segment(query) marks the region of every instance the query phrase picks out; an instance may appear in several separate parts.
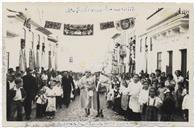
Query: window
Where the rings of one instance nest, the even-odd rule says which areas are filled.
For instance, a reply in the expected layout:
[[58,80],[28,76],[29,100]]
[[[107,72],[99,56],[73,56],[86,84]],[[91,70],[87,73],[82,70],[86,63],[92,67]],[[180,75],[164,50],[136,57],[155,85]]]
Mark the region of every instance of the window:
[[26,29],[23,28],[24,32],[24,40],[26,40]]
[[157,69],[158,69],[162,70],[161,69],[162,57],[161,59],[162,52],[157,52]]
[[140,52],[142,52],[142,39],[140,39]]
[[38,43],[40,43],[40,35],[38,33]]
[[153,47],[152,41],[152,37],[150,37],[150,51],[152,51]]
[[166,73],[168,74],[172,74],[172,70],[173,58],[173,51],[168,51],[169,58],[169,62],[167,67],[166,68]]
[[179,51],[181,51],[181,71],[183,76],[185,77],[187,73],[187,49],[183,49]]
[[147,37],[145,37],[145,52],[149,51],[148,50]]
[[32,31],[32,42],[31,40],[32,46],[32,50],[34,47],[34,33]]

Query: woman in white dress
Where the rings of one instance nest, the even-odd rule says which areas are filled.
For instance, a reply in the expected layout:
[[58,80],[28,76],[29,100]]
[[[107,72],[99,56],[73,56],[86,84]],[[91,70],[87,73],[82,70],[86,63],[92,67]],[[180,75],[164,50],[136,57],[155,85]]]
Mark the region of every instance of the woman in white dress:
[[91,72],[89,71],[88,70],[85,74],[85,76],[83,76],[80,80],[80,93],[81,97],[80,95],[81,100],[80,98],[81,104],[81,108],[84,108],[85,110],[85,115],[86,117],[90,115],[90,110],[92,106],[92,102],[93,94],[95,89],[94,82],[94,80],[95,82],[94,77],[91,76]]

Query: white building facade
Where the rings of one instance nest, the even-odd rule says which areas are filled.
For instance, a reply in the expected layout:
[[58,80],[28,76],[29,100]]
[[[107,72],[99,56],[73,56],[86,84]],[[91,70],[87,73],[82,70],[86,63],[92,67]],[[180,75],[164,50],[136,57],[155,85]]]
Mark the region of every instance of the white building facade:
[[181,70],[184,75],[186,75],[186,74],[189,69],[191,62],[190,64],[190,59],[192,52],[192,43],[190,42],[189,19],[189,14],[187,10],[178,9],[174,10],[170,10],[162,9],[162,10],[155,14],[150,17],[147,18],[146,23],[148,27],[145,31],[145,33],[140,34],[138,37],[138,41],[136,44],[136,73],[138,73],[142,70],[148,73],[156,72],[155,71],[156,69],[160,69],[162,71],[167,73],[168,74],[174,74],[175,70]]
[[[20,59],[21,44],[21,40],[25,40],[25,49],[24,47],[26,62],[26,67],[34,68],[38,67],[37,68],[41,69],[42,66],[45,70],[46,69],[50,68],[55,69],[57,61],[55,60],[56,58],[57,40],[52,38],[48,36],[52,34],[52,33],[46,29],[42,27],[37,23],[33,21],[33,20],[30,16],[26,17],[22,12],[12,12],[12,9],[8,10],[4,9],[6,13],[4,13],[5,20],[3,21],[3,25],[5,25],[3,32],[3,49],[4,57],[6,68],[11,68],[16,69],[14,68],[20,65]],[[49,55],[51,52],[51,67],[49,67]],[[28,20],[26,23],[24,22]],[[30,55],[33,54],[32,56]]]

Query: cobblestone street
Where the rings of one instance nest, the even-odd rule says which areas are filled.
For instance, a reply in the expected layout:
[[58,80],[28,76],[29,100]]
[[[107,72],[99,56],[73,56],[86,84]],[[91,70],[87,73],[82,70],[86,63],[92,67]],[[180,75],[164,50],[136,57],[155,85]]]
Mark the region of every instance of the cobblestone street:
[[[80,102],[79,97],[80,99],[79,95],[73,102],[71,102],[70,106],[67,108],[64,107],[60,109],[57,109],[55,118],[53,119],[49,119],[49,120],[54,121],[121,121],[125,120],[123,116],[119,115],[118,115],[113,111],[110,109],[105,109],[104,112],[104,118],[100,118],[95,117],[97,111],[91,110],[91,115],[89,117],[85,117],[84,114],[84,109],[83,111],[80,107]],[[35,112],[34,110],[32,117],[32,121],[48,121],[48,119],[45,117],[44,117],[40,119],[35,119]]]

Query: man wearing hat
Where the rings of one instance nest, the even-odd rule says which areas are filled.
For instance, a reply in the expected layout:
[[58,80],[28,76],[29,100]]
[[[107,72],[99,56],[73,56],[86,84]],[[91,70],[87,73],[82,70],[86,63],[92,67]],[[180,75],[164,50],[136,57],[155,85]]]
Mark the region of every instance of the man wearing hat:
[[24,102],[24,106],[26,118],[28,120],[30,120],[31,117],[30,117],[32,109],[32,102],[36,95],[38,89],[35,77],[32,76],[32,70],[29,68],[28,67],[26,71],[27,73],[28,74],[23,77],[23,83],[24,83],[23,85],[24,89],[26,92],[26,98]]

